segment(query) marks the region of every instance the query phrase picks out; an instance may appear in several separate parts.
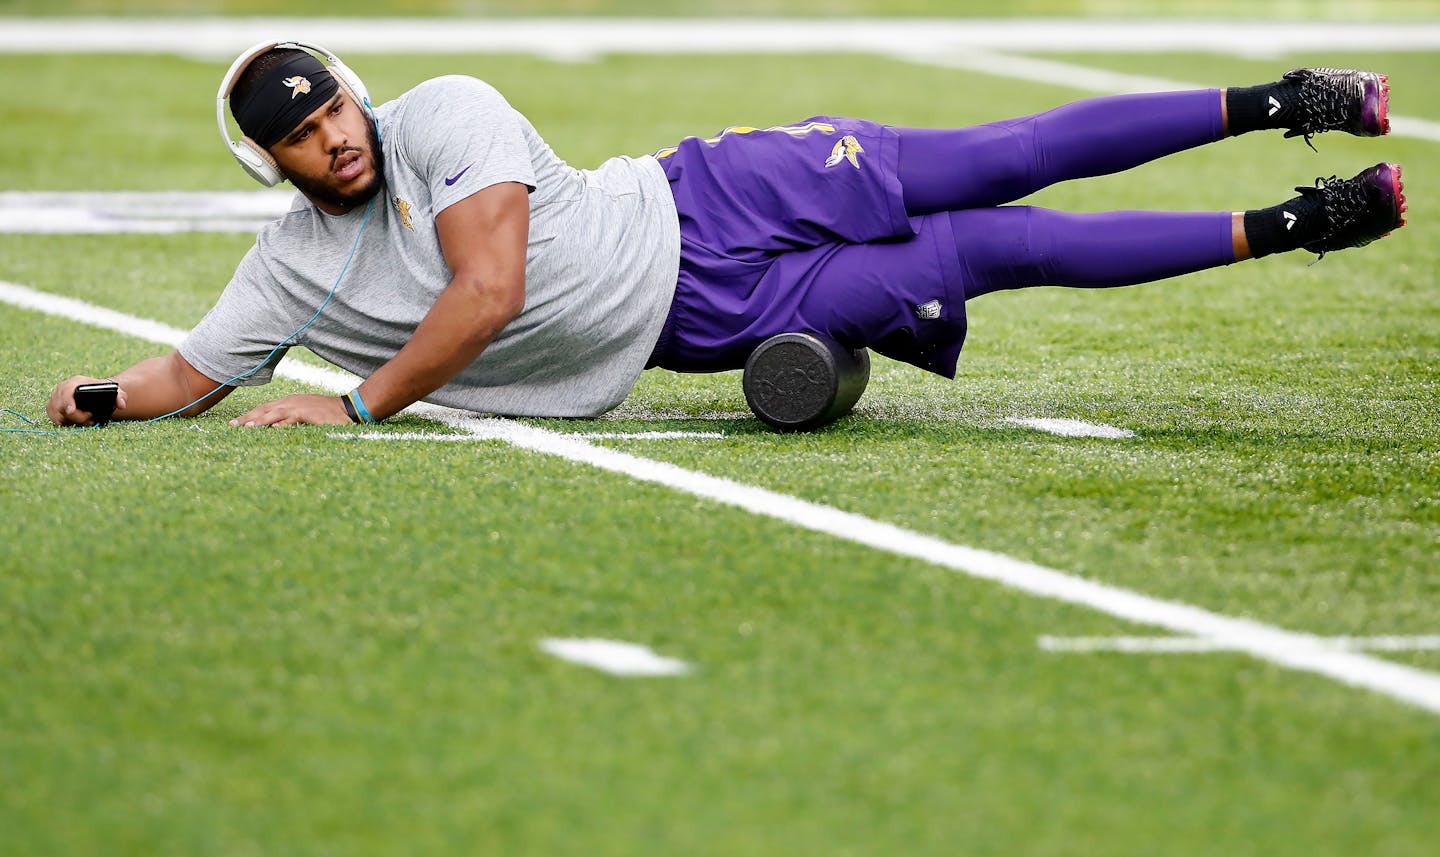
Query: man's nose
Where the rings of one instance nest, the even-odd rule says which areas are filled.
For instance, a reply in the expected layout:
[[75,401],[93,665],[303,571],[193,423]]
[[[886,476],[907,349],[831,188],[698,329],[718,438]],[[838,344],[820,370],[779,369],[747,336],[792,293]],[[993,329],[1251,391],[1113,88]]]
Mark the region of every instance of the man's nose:
[[321,140],[325,151],[331,153],[336,152],[348,142],[348,135],[336,123],[329,121],[324,121],[320,127]]

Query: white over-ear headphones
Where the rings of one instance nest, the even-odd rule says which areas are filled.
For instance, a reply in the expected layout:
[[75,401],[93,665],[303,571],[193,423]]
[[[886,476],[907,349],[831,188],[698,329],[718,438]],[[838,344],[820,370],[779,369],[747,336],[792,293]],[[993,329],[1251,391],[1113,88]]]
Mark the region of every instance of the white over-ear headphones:
[[297,41],[268,41],[257,44],[246,50],[234,61],[223,79],[217,94],[217,121],[222,138],[233,155],[248,175],[267,187],[273,187],[284,180],[277,164],[268,151],[245,135],[238,141],[232,138],[226,124],[225,115],[228,98],[238,77],[254,58],[272,49],[297,49],[320,55],[329,63],[329,69],[342,89],[361,107],[371,109],[366,88],[357,76],[331,52],[317,44]]

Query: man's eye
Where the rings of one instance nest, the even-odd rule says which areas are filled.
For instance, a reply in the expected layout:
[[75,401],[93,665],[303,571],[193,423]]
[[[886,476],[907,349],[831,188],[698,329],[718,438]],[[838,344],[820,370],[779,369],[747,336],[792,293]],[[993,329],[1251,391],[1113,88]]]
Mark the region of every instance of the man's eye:
[[343,106],[343,102],[339,102],[330,111],[331,115],[337,115],[340,113]]
[[303,141],[309,137],[311,133],[309,129],[303,131],[297,136],[295,141],[298,143]]

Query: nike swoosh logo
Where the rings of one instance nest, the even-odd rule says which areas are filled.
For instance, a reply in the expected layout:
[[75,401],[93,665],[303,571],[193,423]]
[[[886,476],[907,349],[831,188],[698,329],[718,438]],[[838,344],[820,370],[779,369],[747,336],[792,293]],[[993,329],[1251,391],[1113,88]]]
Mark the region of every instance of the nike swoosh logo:
[[455,183],[470,169],[470,165],[468,165],[458,173],[452,177],[445,178],[444,182],[446,186],[451,186]]

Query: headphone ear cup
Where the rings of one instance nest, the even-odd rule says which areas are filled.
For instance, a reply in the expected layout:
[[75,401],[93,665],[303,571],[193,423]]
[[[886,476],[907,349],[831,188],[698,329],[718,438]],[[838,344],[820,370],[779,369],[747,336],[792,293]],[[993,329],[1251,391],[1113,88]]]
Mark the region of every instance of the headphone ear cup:
[[231,143],[231,149],[236,159],[247,173],[258,182],[267,187],[273,187],[284,180],[277,163],[269,153],[248,137],[243,137],[240,141]]

